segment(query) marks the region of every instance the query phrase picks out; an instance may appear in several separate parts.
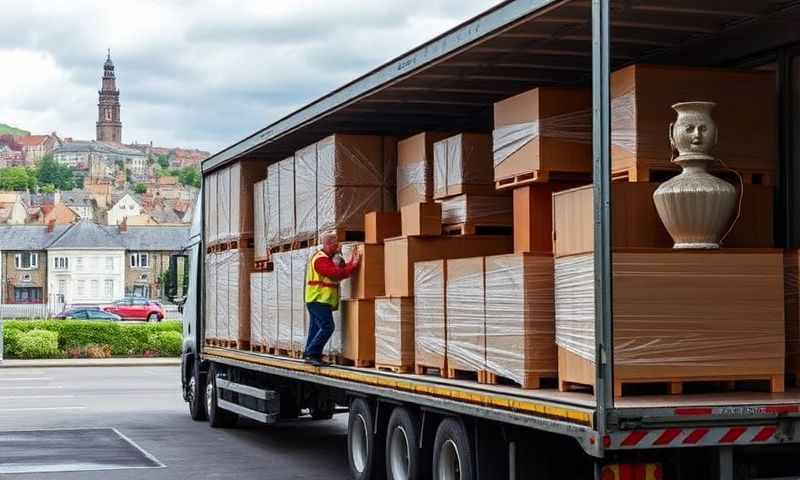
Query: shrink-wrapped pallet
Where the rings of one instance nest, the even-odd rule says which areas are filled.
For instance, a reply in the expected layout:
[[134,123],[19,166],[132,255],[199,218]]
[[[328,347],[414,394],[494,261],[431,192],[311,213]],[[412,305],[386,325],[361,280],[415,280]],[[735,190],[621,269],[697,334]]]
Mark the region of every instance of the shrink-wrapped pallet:
[[295,152],[295,206],[296,218],[295,239],[299,241],[317,238],[317,219],[319,198],[317,192],[317,144],[313,144]]
[[424,132],[397,142],[397,203],[399,207],[419,202],[425,202],[433,199],[433,143],[447,137],[447,134],[435,132]]
[[231,198],[231,171],[230,167],[217,170],[217,194],[216,198],[217,208],[217,218],[218,240],[223,242],[231,240],[232,236],[231,222],[232,220],[231,215],[232,211]]
[[390,367],[402,372],[410,372],[414,365],[415,342],[414,337],[414,297],[392,298],[376,298],[375,303],[375,362],[377,367]]
[[205,300],[204,323],[204,337],[207,339],[213,339],[217,338],[217,284],[218,280],[216,263],[217,255],[213,253],[209,253],[205,255],[205,262],[204,269],[206,281],[205,286]]
[[493,170],[491,139],[489,135],[473,133],[462,133],[434,143],[433,182],[433,198],[438,199],[468,193],[487,195],[494,193]]
[[267,248],[280,244],[280,173],[280,163],[272,163],[268,168],[266,183],[264,188],[266,224],[265,229],[265,233]]
[[291,288],[292,292],[291,311],[292,316],[291,337],[292,351],[303,351],[306,343],[309,321],[309,315],[306,307],[304,295],[305,289],[306,268],[310,258],[318,249],[318,247],[312,247],[291,251]]
[[[771,392],[783,392],[785,338],[783,253],[775,250],[678,251],[660,249],[647,251],[615,251],[612,258],[613,276],[614,365],[615,395],[621,396],[623,384],[660,382],[670,384],[673,392],[680,391],[681,382],[703,380],[769,380]],[[594,385],[595,373],[594,262],[592,254],[558,258],[555,265],[556,342],[558,346],[559,379],[563,387],[573,384]]]
[[498,102],[494,106],[493,154],[494,178],[500,188],[513,186],[532,181],[553,181],[558,175],[573,176],[577,174],[589,174],[592,170],[592,146],[591,91],[587,89],[571,88],[543,87],[534,89]]
[[215,267],[216,271],[216,282],[214,286],[214,293],[216,296],[215,339],[227,339],[229,336],[229,318],[228,316],[229,310],[230,255],[231,256],[230,250],[216,253]]
[[485,257],[486,296],[486,371],[491,374],[511,380],[527,388],[539,388],[541,378],[555,378],[556,366],[553,270],[553,257],[549,254],[516,254]]
[[420,367],[428,367],[439,368],[441,373],[447,366],[446,361],[446,330],[446,260],[433,260],[414,263],[415,279],[414,307],[415,327],[415,364]]
[[217,212],[218,208],[217,201],[217,172],[212,172],[206,176],[203,182],[203,190],[205,210],[205,237],[207,245],[212,245],[217,242],[219,236],[217,222]]
[[292,282],[292,261],[291,252],[277,252],[272,255],[274,266],[274,272],[277,289],[277,335],[276,348],[287,351],[291,350],[292,340],[292,299],[293,295]]
[[295,180],[294,157],[290,157],[278,162],[279,178],[279,206],[278,211],[280,216],[279,221],[279,243],[289,243],[294,240],[296,223],[295,210]]
[[509,196],[487,196],[468,194],[464,194],[441,200],[441,221],[443,225],[466,224],[477,226],[509,227],[513,225],[513,199]]
[[253,248],[228,250],[219,254],[228,280],[220,285],[219,296],[225,299],[223,308],[227,310],[223,318],[223,326],[220,333],[219,338],[231,342],[235,342],[239,348],[246,348],[249,343],[251,334],[250,329],[250,274],[253,263]]
[[265,340],[264,317],[264,300],[263,289],[265,272],[254,272],[250,274],[250,319],[251,323],[250,330],[250,343],[252,347],[264,347],[267,345]]
[[266,238],[267,234],[266,201],[266,188],[267,180],[263,180],[255,183],[254,188],[253,208],[254,222],[254,246],[255,250],[254,254],[256,259],[266,259],[268,251]]
[[263,272],[262,285],[262,312],[263,320],[262,324],[263,340],[266,346],[270,348],[276,348],[278,337],[278,288],[277,277],[274,271],[270,272]]
[[446,341],[447,369],[452,370],[479,372],[484,370],[486,361],[486,323],[485,298],[484,257],[467,258],[447,260],[446,275]]

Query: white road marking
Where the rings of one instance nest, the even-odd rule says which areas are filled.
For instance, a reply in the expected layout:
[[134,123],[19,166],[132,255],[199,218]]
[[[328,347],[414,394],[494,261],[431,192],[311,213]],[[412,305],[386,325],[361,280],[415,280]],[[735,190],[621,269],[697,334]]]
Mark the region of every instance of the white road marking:
[[0,408],[0,413],[5,412],[33,411],[47,411],[70,410],[77,410],[86,409],[86,406],[67,406],[63,407],[32,407],[10,408]]
[[61,399],[76,398],[76,395],[19,395],[17,396],[0,396],[0,400],[26,399]]

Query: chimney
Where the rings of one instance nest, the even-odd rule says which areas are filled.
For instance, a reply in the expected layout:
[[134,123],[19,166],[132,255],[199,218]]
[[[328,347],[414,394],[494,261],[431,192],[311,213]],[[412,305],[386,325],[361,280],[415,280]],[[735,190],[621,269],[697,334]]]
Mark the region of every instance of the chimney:
[[122,221],[119,225],[119,232],[122,233],[127,232],[127,217],[124,217]]
[[47,232],[51,233],[52,232],[54,231],[55,223],[56,225],[56,220],[54,219],[52,219],[48,222],[47,227]]

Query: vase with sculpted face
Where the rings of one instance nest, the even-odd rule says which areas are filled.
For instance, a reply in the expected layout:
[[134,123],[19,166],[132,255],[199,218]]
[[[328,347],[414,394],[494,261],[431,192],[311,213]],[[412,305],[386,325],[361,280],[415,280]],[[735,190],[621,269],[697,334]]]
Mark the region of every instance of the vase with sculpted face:
[[707,172],[708,167],[716,161],[711,152],[717,141],[717,129],[711,114],[715,104],[711,102],[685,102],[672,105],[679,117],[670,126],[669,137],[672,147],[679,155],[672,161],[682,167],[682,173],[660,185],[653,195],[655,205],[662,222],[675,242],[674,249],[719,249],[719,243],[728,228],[736,206],[737,192],[733,185]]

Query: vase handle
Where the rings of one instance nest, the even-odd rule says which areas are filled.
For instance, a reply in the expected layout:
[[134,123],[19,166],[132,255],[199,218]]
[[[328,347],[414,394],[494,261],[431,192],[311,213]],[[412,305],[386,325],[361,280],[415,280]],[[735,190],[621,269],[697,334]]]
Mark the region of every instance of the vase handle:
[[675,151],[676,153],[676,148],[673,131],[674,126],[674,122],[669,122],[668,137],[670,145],[670,157],[671,155],[670,162],[672,162],[676,158]]

